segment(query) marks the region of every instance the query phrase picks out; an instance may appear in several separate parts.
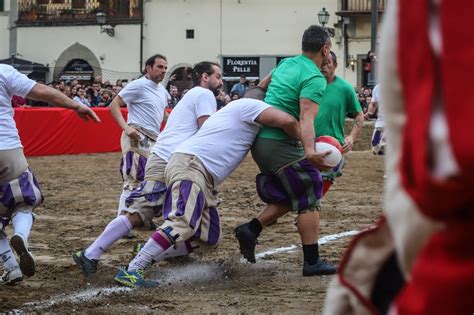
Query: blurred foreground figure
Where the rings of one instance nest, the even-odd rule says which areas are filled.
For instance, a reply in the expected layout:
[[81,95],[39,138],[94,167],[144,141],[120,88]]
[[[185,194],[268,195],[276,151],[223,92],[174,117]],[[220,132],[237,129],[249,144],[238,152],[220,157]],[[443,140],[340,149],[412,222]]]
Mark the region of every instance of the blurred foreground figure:
[[470,84],[467,76],[474,72],[474,42],[468,39],[474,35],[472,28],[460,26],[460,21],[465,21],[474,8],[472,1],[419,1],[399,0],[390,2],[385,17],[380,56],[381,64],[379,70],[386,128],[387,146],[386,164],[388,177],[385,195],[385,215],[377,225],[356,236],[341,263],[338,274],[330,285],[324,314],[471,314],[474,310],[474,244],[472,240],[474,236],[474,146],[470,139],[474,114],[474,95],[467,93]]

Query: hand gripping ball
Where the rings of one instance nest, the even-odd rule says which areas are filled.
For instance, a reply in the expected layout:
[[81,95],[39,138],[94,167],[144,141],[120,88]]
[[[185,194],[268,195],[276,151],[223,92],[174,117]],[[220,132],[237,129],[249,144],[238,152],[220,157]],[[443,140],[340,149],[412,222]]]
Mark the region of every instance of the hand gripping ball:
[[343,153],[342,147],[338,141],[338,140],[331,136],[321,136],[316,139],[315,148],[316,152],[323,153],[321,152],[331,151],[331,153],[325,157],[326,163],[333,166],[337,166],[340,162],[342,158],[342,151]]

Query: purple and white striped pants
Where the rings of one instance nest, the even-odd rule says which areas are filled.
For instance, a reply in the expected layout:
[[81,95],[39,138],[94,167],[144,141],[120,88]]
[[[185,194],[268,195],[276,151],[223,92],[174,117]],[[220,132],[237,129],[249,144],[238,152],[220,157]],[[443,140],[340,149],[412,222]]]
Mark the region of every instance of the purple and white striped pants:
[[32,212],[36,207],[42,203],[44,199],[40,187],[36,178],[29,168],[18,177],[8,182],[0,183],[0,216],[8,219],[11,218],[14,213],[18,211],[25,211]]

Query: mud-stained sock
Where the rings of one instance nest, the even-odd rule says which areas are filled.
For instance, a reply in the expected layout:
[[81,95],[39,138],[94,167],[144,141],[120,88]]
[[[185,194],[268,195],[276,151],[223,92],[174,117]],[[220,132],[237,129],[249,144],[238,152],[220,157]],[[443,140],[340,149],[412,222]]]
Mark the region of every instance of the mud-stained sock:
[[258,219],[254,218],[247,224],[249,224],[249,228],[251,232],[252,232],[258,237],[260,234],[262,230],[262,226]]
[[113,244],[131,231],[132,226],[128,218],[124,215],[121,215],[111,221],[106,227],[100,236],[85,250],[85,254],[86,258],[99,260],[102,254]]
[[117,216],[120,216],[122,212],[122,210],[127,209],[125,202],[127,198],[131,195],[132,191],[131,191],[127,189],[123,189],[119,199],[119,204],[117,210]]
[[308,263],[309,265],[313,265],[316,264],[319,258],[319,247],[317,242],[316,244],[308,245],[302,245],[304,257],[304,261]]
[[155,231],[151,236],[147,242],[134,259],[130,263],[127,269],[129,271],[143,270],[147,268],[151,264],[153,260],[157,260],[158,257],[172,246],[172,243],[164,236],[159,231]]
[[28,240],[29,236],[33,223],[33,214],[30,212],[25,212],[17,211],[12,218],[12,225],[14,230],[14,234],[20,234],[26,242]]
[[18,262],[17,262],[15,257],[13,254],[7,238],[1,231],[0,233],[0,261],[2,262],[3,266],[3,270],[9,270],[13,268],[18,266]]

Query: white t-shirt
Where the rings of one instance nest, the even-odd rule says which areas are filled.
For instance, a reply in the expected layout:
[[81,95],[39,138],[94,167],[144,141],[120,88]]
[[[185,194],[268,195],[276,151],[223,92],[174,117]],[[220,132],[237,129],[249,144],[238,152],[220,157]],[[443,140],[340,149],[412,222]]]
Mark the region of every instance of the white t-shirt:
[[172,111],[167,121],[165,129],[160,134],[155,145],[153,147],[151,151],[167,162],[177,146],[197,132],[199,129],[197,119],[203,116],[211,115],[216,112],[217,105],[215,96],[210,90],[200,87],[194,87],[185,94]]
[[36,83],[36,82],[28,78],[26,75],[22,74],[9,65],[0,64],[0,150],[8,150],[22,147],[21,143],[13,116],[14,116],[14,110],[12,107],[11,100],[14,95],[25,97],[31,90]]
[[144,76],[141,78],[133,81],[125,86],[118,94],[127,105],[128,113],[127,124],[135,124],[148,130],[158,136],[163,118],[165,108],[167,105],[167,93],[165,88],[161,84],[153,82]]
[[259,100],[244,98],[232,102],[210,117],[196,134],[178,146],[175,152],[190,154],[197,156],[202,162],[208,171],[213,177],[215,186],[220,185],[237,167],[246,156],[261,126],[255,120],[262,112],[271,106]]
[[372,101],[377,103],[378,107],[377,119],[375,124],[375,128],[380,128],[384,127],[383,111],[380,100],[380,92],[379,90],[380,84],[377,84],[374,88],[372,92]]

